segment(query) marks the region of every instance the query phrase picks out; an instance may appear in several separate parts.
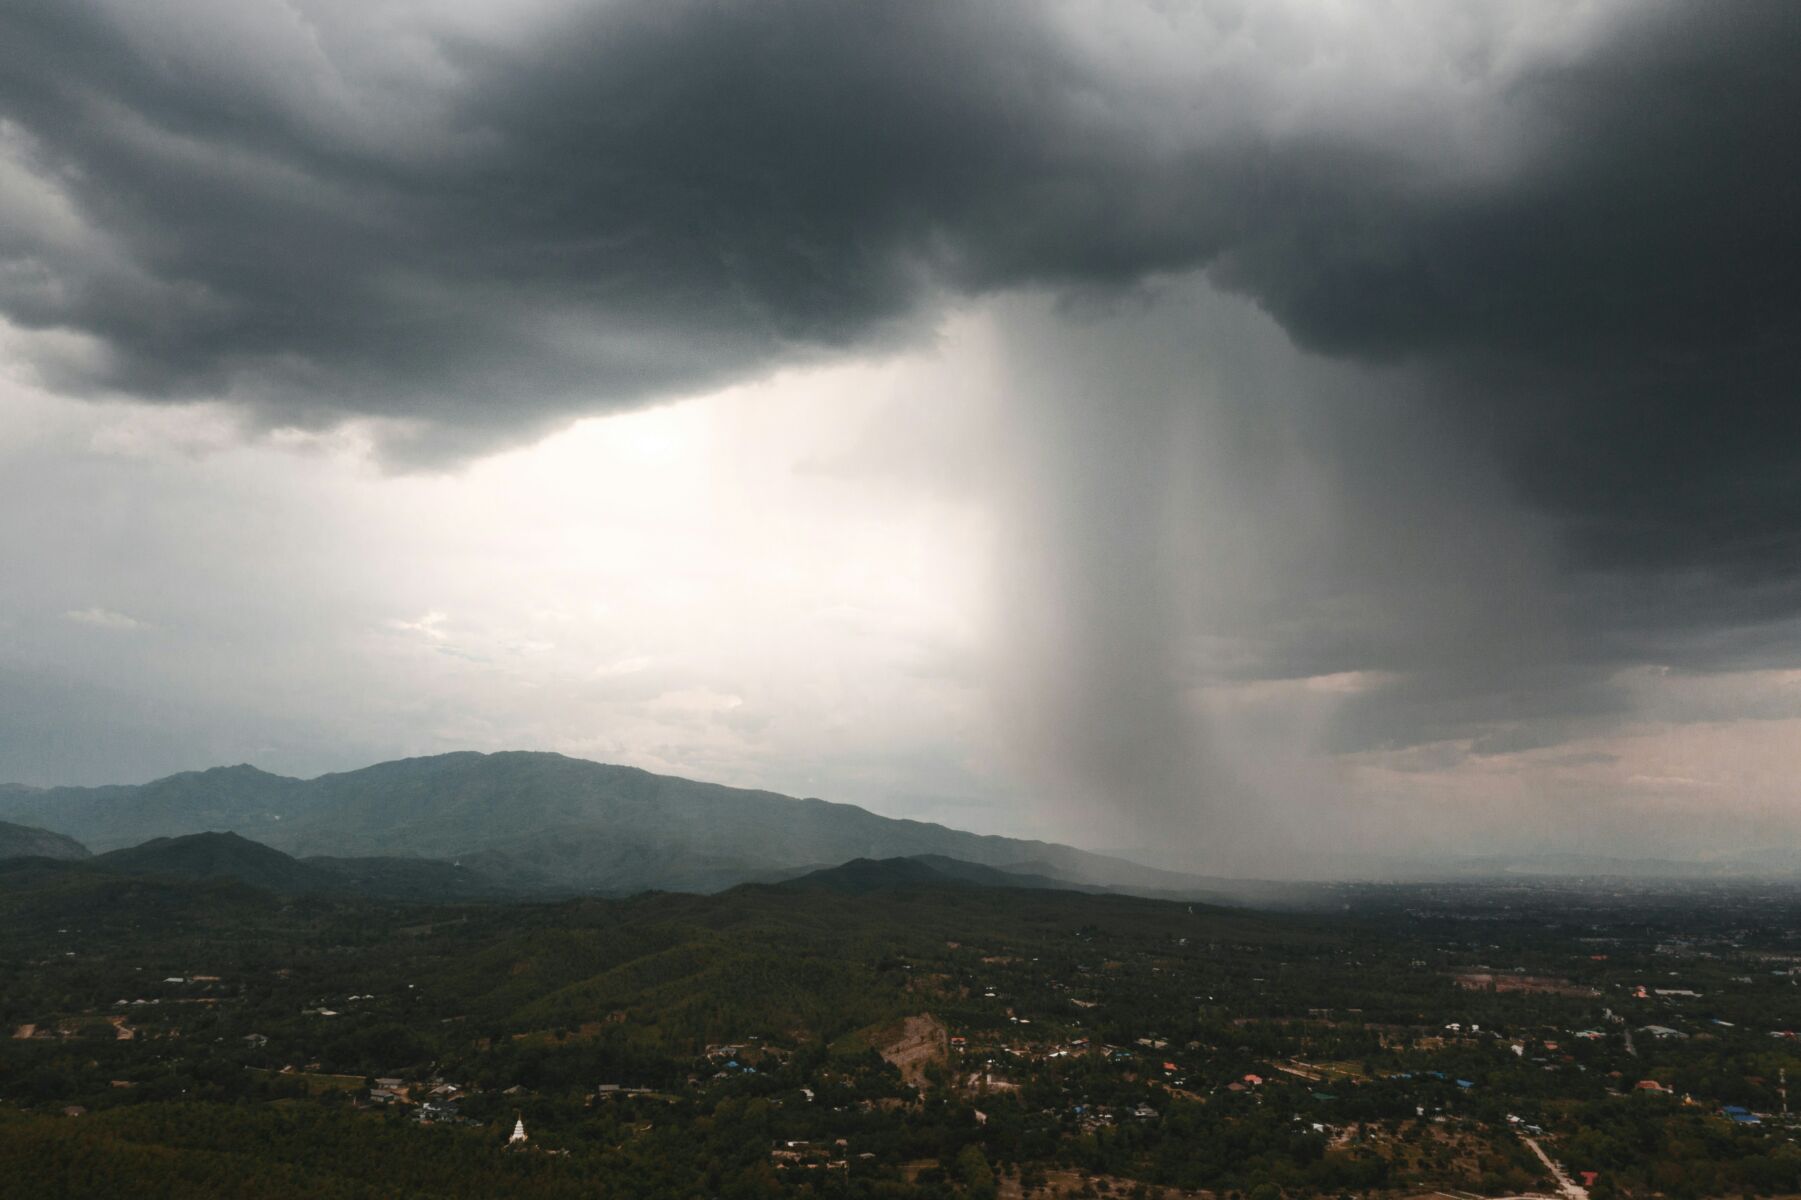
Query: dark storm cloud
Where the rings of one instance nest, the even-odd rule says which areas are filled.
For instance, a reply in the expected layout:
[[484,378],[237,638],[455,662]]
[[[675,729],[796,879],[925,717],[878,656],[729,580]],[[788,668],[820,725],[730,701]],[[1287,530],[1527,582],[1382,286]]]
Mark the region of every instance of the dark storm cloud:
[[[1370,62],[1334,39],[1353,31],[1267,4],[1168,9],[1167,38],[1129,39],[1100,12],[1036,4],[652,3],[536,7],[482,23],[377,5],[108,4],[95,0],[25,0],[0,17],[0,145],[52,193],[0,197],[0,311],[18,326],[88,334],[90,355],[56,345],[41,367],[64,390],[174,399],[222,395],[271,424],[321,425],[359,414],[408,419],[389,455],[450,458],[539,433],[575,415],[644,403],[822,354],[882,347],[921,335],[946,297],[1030,288],[1087,296],[1199,269],[1269,312],[1299,346],[1373,374],[1376,384],[1326,388],[1303,422],[1355,517],[1286,592],[1256,601],[1263,628],[1239,669],[1246,678],[1373,670],[1394,676],[1349,700],[1333,738],[1341,750],[1471,737],[1480,750],[1547,744],[1627,709],[1608,677],[1620,664],[1770,662],[1792,653],[1786,620],[1801,608],[1801,220],[1801,77],[1792,68],[1801,17],[1790,3],[1620,5],[1601,30],[1533,39],[1461,30],[1507,8],[1441,6],[1443,47],[1379,28]],[[1182,741],[1180,642],[1179,520],[1144,513],[1160,480],[1131,476],[1192,397],[1180,372],[1132,402],[1129,355],[1046,410],[1037,455],[1046,546],[1021,588],[1065,598],[1027,654],[1035,694],[1092,682],[1087,702],[1045,716],[1042,743],[1080,744],[1094,774],[1162,796],[1207,757]],[[1536,553],[1504,544],[1520,500],[1555,532],[1556,571],[1528,578]],[[1491,460],[1510,495],[1470,498],[1480,465]],[[1374,395],[1384,371],[1400,371],[1403,402]]]
[[1793,393],[1801,352],[1801,146],[1790,115],[1801,108],[1801,80],[1784,62],[1801,35],[1801,15],[1788,5],[1752,5],[1726,10],[1694,5],[1621,30],[1616,41],[1579,63],[1534,71],[1496,99],[1526,136],[1527,153],[1502,179],[1411,195],[1404,184],[1373,202],[1346,206],[1330,198],[1296,197],[1292,217],[1227,252],[1217,274],[1258,297],[1303,344],[1331,353],[1428,356],[1452,368],[1444,388],[1470,411],[1472,430],[1504,450],[1528,499],[1570,519],[1576,544],[1606,567],[1709,565],[1752,576],[1792,570],[1801,529],[1801,479],[1794,470],[1801,418]]
[[[4,308],[16,323],[90,332],[108,352],[86,383],[148,396],[229,393],[303,424],[342,410],[505,432],[578,410],[622,406],[811,352],[876,343],[905,323],[926,293],[1045,277],[1122,280],[1195,254],[1199,203],[1155,205],[1161,170],[1119,134],[1072,111],[1095,80],[1018,6],[622,4],[556,17],[507,46],[443,36],[435,49],[452,83],[399,80],[361,88],[337,75],[360,28],[333,13],[253,47],[303,77],[283,90],[223,71],[212,57],[166,43],[210,36],[195,6],[165,14],[153,34],[103,4],[58,1],[9,16],[0,104],[25,135],[32,163],[65,190],[97,237],[58,244],[29,227],[10,230]],[[290,65],[284,34],[316,42]],[[398,99],[408,114],[388,121],[381,107]]]
[[[1217,278],[1264,304],[1304,346],[1369,359],[1423,358],[1444,366],[1446,400],[1507,455],[1519,486],[1536,503],[1568,518],[1576,544],[1597,561],[1629,567],[1699,563],[1754,574],[1789,571],[1801,525],[1796,366],[1800,80],[1790,67],[1799,21],[1780,2],[1632,9],[1593,46],[1500,79],[1469,136],[1507,144],[1475,168],[1407,143],[1414,113],[1279,130],[1235,110],[1232,79],[1182,78],[1158,92],[1034,5],[625,3],[519,16],[520,33],[482,34],[450,21],[401,30],[378,7],[305,6],[268,20],[197,3],[151,13],[95,0],[39,0],[12,7],[0,39],[0,107],[40,176],[65,193],[85,228],[78,236],[19,210],[1,227],[0,305],[16,324],[92,335],[102,352],[61,364],[59,383],[144,396],[228,395],[275,422],[318,425],[349,413],[421,418],[453,450],[531,434],[571,415],[683,391],[799,357],[905,336],[930,299],[1032,283],[1110,285],[1210,263]],[[1196,47],[1251,36],[1257,14],[1227,4],[1182,13]],[[1305,77],[1277,52],[1245,108],[1272,106]]]

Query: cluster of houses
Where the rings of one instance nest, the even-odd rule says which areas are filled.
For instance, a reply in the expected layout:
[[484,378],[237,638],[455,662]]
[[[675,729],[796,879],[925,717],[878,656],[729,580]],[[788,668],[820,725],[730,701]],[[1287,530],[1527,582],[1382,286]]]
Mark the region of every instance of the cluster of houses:
[[438,1076],[426,1081],[411,1081],[399,1076],[375,1077],[367,1094],[367,1103],[377,1106],[405,1106],[411,1109],[412,1118],[422,1124],[480,1124],[461,1115],[457,1104],[468,1095],[468,1090],[459,1084]]
[[[775,1142],[770,1151],[770,1158],[777,1170],[820,1171],[847,1171],[849,1166],[847,1138],[839,1138],[829,1144],[793,1139]],[[874,1159],[874,1154],[864,1153],[858,1157],[865,1160]]]

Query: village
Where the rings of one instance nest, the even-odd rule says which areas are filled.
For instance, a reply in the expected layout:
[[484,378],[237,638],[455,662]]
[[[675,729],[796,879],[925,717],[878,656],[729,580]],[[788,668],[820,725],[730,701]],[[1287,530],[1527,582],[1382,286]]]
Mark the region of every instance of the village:
[[503,1012],[465,961],[417,933],[378,954],[320,947],[255,965],[187,950],[105,942],[72,924],[41,931],[14,973],[35,983],[6,997],[11,1031],[5,1102],[90,1119],[137,1103],[196,1098],[307,1105],[481,1141],[499,1152],[558,1158],[730,1126],[779,1179],[897,1180],[924,1188],[964,1186],[974,1146],[1001,1193],[1058,1196],[1155,1181],[1171,1195],[1219,1193],[1221,1180],[1262,1178],[1294,1190],[1585,1197],[1637,1191],[1640,1168],[1615,1126],[1717,1128],[1737,1152],[1754,1143],[1775,1172],[1794,1160],[1800,1127],[1788,1102],[1788,1075],[1801,1066],[1794,1022],[1801,962],[1795,925],[1749,931],[1723,915],[1718,930],[1671,935],[1635,909],[1627,921],[1587,920],[1547,930],[1530,897],[1463,893],[1455,906],[1420,906],[1405,940],[1311,917],[1281,928],[1170,904],[1127,934],[1114,922],[967,923],[954,937],[877,939],[857,972],[887,997],[863,1024],[797,1018],[801,1009],[739,1004],[705,972],[682,983],[578,985],[588,1019],[570,1019],[522,990]]

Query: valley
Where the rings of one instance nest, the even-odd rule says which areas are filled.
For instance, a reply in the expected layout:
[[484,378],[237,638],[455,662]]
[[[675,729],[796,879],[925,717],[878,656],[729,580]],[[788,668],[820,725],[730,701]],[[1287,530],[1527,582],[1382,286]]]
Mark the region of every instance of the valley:
[[[241,1196],[1181,1196],[1552,1194],[1560,1187],[1543,1154],[1591,1197],[1795,1192],[1801,1167],[1783,1081],[1801,1069],[1794,1027],[1801,966],[1801,894],[1792,889],[1572,884],[1344,887],[1334,911],[1287,913],[1049,888],[995,887],[916,860],[858,860],[786,881],[697,894],[425,902],[23,859],[0,865],[0,1169],[45,1197],[78,1175],[140,1196],[183,1195],[227,1176]],[[221,849],[176,838],[177,862]]]

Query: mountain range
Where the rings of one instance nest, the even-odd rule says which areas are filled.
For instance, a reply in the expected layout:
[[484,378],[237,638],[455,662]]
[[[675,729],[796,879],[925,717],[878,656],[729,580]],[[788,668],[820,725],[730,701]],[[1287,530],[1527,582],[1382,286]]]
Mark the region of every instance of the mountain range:
[[704,783],[545,752],[459,753],[393,761],[305,781],[243,765],[183,773],[149,783],[91,788],[0,786],[0,816],[64,835],[102,852],[203,832],[229,832],[305,860],[309,870],[361,872],[378,880],[436,859],[493,888],[514,892],[579,891],[624,894],[652,889],[712,892],[744,882],[772,882],[858,859],[940,859],[967,868],[988,868],[1048,886],[1117,889],[1192,897],[1210,894],[1203,880],[1049,842],[973,834],[930,823],[883,817],[856,806]]

